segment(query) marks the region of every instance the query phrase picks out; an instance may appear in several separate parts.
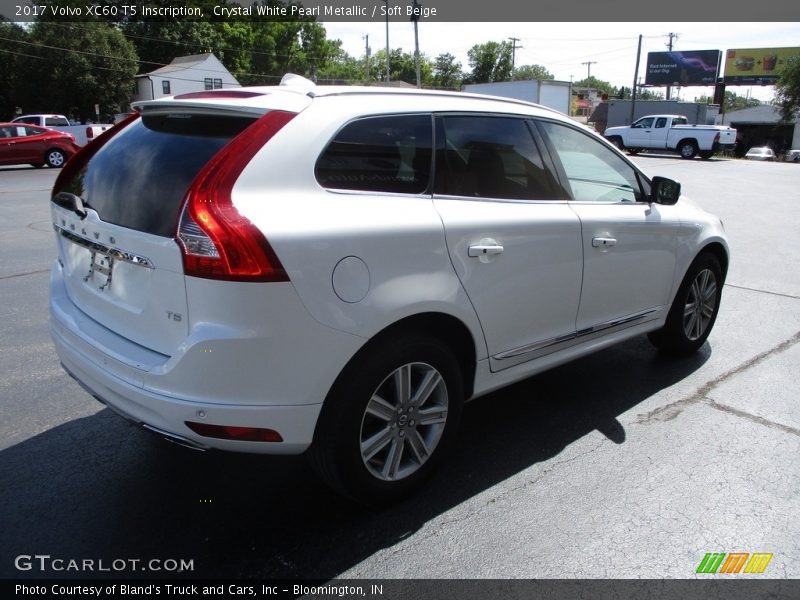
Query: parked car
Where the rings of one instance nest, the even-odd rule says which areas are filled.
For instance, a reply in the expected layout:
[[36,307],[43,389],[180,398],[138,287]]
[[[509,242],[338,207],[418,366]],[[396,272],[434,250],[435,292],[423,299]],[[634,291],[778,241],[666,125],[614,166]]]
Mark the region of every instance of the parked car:
[[30,164],[37,167],[48,166],[58,168],[64,166],[68,159],[79,150],[72,135],[32,125],[24,125],[16,123],[0,123],[0,164],[6,165],[19,164]]
[[800,162],[800,149],[792,149],[787,152],[786,157],[786,162]]
[[59,251],[51,277],[51,333],[63,367],[99,400],[136,423],[191,448],[279,454],[307,453],[320,476],[341,493],[366,503],[381,503],[407,494],[429,476],[453,443],[463,402],[642,333],[666,354],[686,355],[704,345],[717,316],[729,260],[727,239],[720,220],[680,197],[678,182],[648,175],[601,137],[553,111],[524,102],[437,91],[317,86],[296,76],[281,86],[190,93],[136,104],[138,113],[86,148],[59,174],[50,203]]
[[751,147],[745,155],[745,159],[751,160],[768,161],[775,161],[776,156],[773,150],[769,147],[765,146],[759,147]]
[[24,123],[52,129],[73,135],[76,144],[82,147],[106,130],[110,128],[112,124],[100,124],[74,125],[70,123],[66,116],[55,114],[32,114],[19,116],[11,121],[14,123]]
[[683,159],[691,159],[698,155],[703,159],[708,159],[721,150],[734,148],[737,134],[736,130],[727,126],[705,125],[689,125],[686,117],[682,115],[649,115],[639,119],[629,126],[609,127],[604,132],[604,136],[620,150],[626,149],[633,154],[649,149],[676,151]]

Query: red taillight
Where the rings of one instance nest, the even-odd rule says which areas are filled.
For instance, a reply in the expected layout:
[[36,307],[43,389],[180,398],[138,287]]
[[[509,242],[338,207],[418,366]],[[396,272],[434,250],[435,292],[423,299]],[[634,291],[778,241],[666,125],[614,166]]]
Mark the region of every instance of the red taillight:
[[75,153],[60,172],[55,182],[51,196],[54,196],[65,188],[65,187],[102,147],[107,142],[115,135],[135,120],[139,118],[139,113],[134,113],[122,121],[105,131],[91,142]]
[[232,426],[216,425],[193,422],[185,422],[186,426],[199,435],[212,438],[242,441],[267,442],[282,442],[284,438],[276,431],[271,429],[250,427]]
[[216,154],[200,172],[191,184],[180,216],[176,238],[182,250],[186,275],[204,278],[238,281],[265,282],[289,281],[285,270],[264,236],[251,222],[237,211],[232,202],[232,189],[240,174],[255,155],[296,113],[281,111],[271,111],[247,128]]

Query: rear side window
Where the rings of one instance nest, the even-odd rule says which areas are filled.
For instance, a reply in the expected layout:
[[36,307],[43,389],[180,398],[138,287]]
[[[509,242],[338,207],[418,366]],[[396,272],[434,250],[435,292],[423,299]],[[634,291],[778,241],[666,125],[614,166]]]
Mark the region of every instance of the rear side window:
[[545,167],[527,122],[523,118],[480,116],[459,116],[440,117],[437,121],[437,149],[435,193],[443,195],[505,199],[553,199],[562,198],[552,173]]
[[318,159],[315,170],[316,179],[323,187],[334,189],[394,193],[420,194],[428,189],[432,157],[432,124],[430,115],[398,115],[364,118],[347,124],[334,138]]
[[152,234],[168,237],[174,236],[179,211],[191,182],[207,162],[234,137],[254,122],[254,118],[185,114],[169,114],[140,118],[108,141],[63,189],[80,197],[85,205],[97,211],[103,221]]

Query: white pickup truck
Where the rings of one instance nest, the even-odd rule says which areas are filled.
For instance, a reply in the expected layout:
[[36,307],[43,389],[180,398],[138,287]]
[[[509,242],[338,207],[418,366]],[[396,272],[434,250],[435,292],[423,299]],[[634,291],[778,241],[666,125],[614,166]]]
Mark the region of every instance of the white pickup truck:
[[30,114],[15,118],[12,122],[17,123],[23,123],[41,126],[63,132],[72,134],[75,139],[75,143],[82,147],[101,133],[112,126],[111,124],[71,125],[69,121],[64,115],[50,114]]
[[698,155],[704,159],[708,159],[719,150],[727,148],[734,149],[737,131],[727,126],[701,125],[689,125],[687,117],[680,115],[649,115],[639,119],[629,126],[612,127],[605,130],[604,137],[620,149],[624,149],[633,154],[645,149],[669,150],[679,153],[682,158],[691,159]]

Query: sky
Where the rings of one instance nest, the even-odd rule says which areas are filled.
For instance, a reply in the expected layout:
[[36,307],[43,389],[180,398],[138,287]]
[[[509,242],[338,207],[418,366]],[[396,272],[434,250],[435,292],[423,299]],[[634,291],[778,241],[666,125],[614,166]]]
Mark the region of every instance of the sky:
[[[419,24],[420,51],[431,58],[447,51],[456,56],[465,71],[469,70],[467,52],[474,44],[518,38],[515,65],[539,64],[547,68],[559,81],[584,80],[590,67],[592,76],[619,86],[630,87],[633,83],[639,33],[643,35],[642,58],[638,74],[644,79],[647,52],[667,51],[668,33],[679,34],[673,41],[673,49],[678,51],[742,48],[800,47],[800,23],[544,23],[524,22],[502,23],[428,23]],[[386,47],[386,22],[361,22],[357,23],[323,23],[330,38],[342,40],[345,51],[353,56],[363,57],[365,48],[365,35],[369,35],[369,42],[373,53]],[[413,25],[409,22],[389,22],[389,41],[392,49],[401,48],[406,52],[414,52]],[[731,87],[726,88],[740,95],[767,101],[773,98],[773,88],[769,86]],[[704,94],[713,96],[713,88],[687,87],[678,91],[681,100],[691,101]]]

